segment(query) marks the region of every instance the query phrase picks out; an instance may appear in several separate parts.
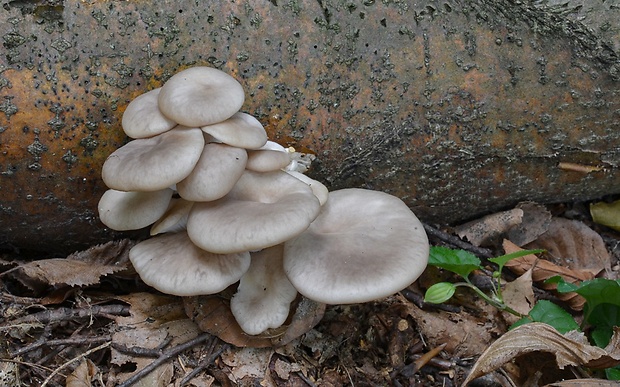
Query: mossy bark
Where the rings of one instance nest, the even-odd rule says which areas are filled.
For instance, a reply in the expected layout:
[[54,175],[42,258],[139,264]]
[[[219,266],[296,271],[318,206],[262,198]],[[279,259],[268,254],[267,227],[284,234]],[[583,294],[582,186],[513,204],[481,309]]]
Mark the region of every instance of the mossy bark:
[[455,222],[528,199],[542,202],[589,199],[620,191],[620,59],[620,10],[606,2],[557,2],[468,1],[279,1],[201,2],[197,1],[119,2],[96,0],[69,2],[64,1],[8,2],[0,12],[0,28],[4,50],[0,57],[0,243],[6,246],[62,253],[117,236],[99,224],[95,205],[105,189],[99,171],[107,155],[127,141],[120,127],[121,114],[131,98],[160,85],[177,70],[196,65],[212,65],[234,75],[247,90],[243,110],[256,116],[266,127],[272,139],[318,156],[312,175],[332,188],[362,187],[386,191],[404,199],[424,220],[443,223]]

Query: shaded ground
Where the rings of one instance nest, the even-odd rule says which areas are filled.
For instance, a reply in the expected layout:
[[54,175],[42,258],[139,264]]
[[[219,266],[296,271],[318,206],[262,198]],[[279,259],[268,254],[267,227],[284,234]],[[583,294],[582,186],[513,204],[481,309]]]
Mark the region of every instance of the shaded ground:
[[[427,270],[417,283],[387,299],[360,305],[328,306],[320,323],[312,329],[302,329],[290,343],[274,348],[240,348],[202,331],[195,322],[187,319],[188,300],[162,295],[146,286],[135,276],[125,258],[132,242],[124,241],[89,250],[64,259],[24,263],[19,255],[6,254],[0,263],[1,302],[0,385],[101,386],[128,385],[157,386],[180,385],[203,386],[263,385],[288,386],[365,386],[386,385],[455,386],[461,384],[480,353],[505,332],[514,318],[483,303],[470,291],[461,292],[447,304],[433,306],[422,303],[423,289],[440,280],[455,280],[436,270]],[[580,220],[594,229],[610,254],[601,275],[617,280],[620,251],[620,236],[617,232],[591,223],[585,204],[547,206],[549,216]],[[455,237],[452,229],[441,231],[429,226],[431,244],[469,249],[481,257],[502,254],[500,224],[485,247],[476,247]],[[474,382],[479,386],[510,386],[527,376],[527,369],[515,370],[513,364]],[[536,299],[553,299],[579,318],[581,312],[570,309],[570,303],[560,301],[555,294],[534,284],[533,288]],[[549,376],[571,379],[598,374],[568,366],[565,372],[551,372]],[[199,317],[208,321],[226,321],[229,312],[214,308]],[[473,277],[482,289],[490,282],[489,272],[480,272]],[[319,306],[304,318],[308,321],[320,316],[323,310]],[[233,334],[232,341],[240,346],[247,339]],[[230,292],[224,292],[215,299],[223,305]],[[517,275],[505,270],[504,280],[512,281]],[[570,232],[564,234],[577,241],[583,234]],[[139,372],[146,367],[155,367],[152,373]],[[231,335],[218,334],[231,341]],[[206,322],[197,321],[203,329]]]

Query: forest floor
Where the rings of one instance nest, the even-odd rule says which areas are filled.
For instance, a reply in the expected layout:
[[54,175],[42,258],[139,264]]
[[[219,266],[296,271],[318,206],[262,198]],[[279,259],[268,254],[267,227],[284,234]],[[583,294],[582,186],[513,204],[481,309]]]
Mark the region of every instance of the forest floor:
[[[460,386],[482,353],[507,332],[517,318],[489,305],[469,289],[459,290],[451,300],[434,306],[423,302],[424,290],[439,281],[456,282],[460,279],[431,266],[414,285],[386,299],[358,305],[329,306],[297,300],[287,330],[258,338],[243,336],[233,319],[227,303],[233,289],[211,297],[180,298],[164,295],[141,283],[126,257],[134,241],[115,241],[66,257],[24,262],[19,255],[6,254],[0,258],[0,385],[5,386],[290,386]],[[544,248],[548,252],[535,258],[537,263],[528,268],[523,262],[502,271],[502,287],[517,283],[514,297],[505,302],[526,314],[535,300],[552,300],[579,320],[583,314],[577,300],[563,299],[539,280],[557,273],[584,279],[596,276],[616,280],[620,277],[620,232],[592,223],[586,203],[544,206],[528,203],[510,211],[459,228],[427,225],[431,245],[468,250],[480,258],[484,269],[474,271],[470,280],[486,293],[493,289],[495,267],[486,258],[503,254],[509,239],[529,248]],[[559,369],[551,354],[519,352],[487,367],[500,367],[471,382],[471,386],[538,386],[566,379],[587,380],[602,375],[576,364]],[[540,260],[553,264],[546,274],[537,270]],[[549,229],[561,218],[559,231]]]

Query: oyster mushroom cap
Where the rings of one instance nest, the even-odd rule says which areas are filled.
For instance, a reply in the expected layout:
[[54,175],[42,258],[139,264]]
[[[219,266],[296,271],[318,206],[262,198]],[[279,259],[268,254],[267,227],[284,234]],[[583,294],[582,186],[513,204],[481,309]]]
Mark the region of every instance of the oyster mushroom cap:
[[181,296],[191,296],[211,294],[219,292],[238,281],[250,266],[250,256],[249,252],[221,255],[202,250],[193,244],[184,231],[160,235],[139,243],[130,250],[129,257],[135,269],[145,283],[164,293]]
[[245,99],[244,90],[236,79],[224,72],[211,67],[197,66],[182,71],[172,76],[162,87],[158,97],[158,105],[161,112],[166,116],[182,125],[190,127],[199,127],[213,124],[224,121],[232,116],[241,108]]
[[189,236],[196,245],[206,250],[218,253],[229,253],[243,251],[254,251],[279,244],[298,235],[306,229],[319,213],[320,203],[308,185],[282,171],[259,173],[246,170],[237,182],[234,188],[223,198],[215,201],[195,203],[188,218],[187,229]]
[[422,224],[403,201],[393,196],[382,192],[360,189],[343,189],[330,193],[327,202],[322,206],[320,214],[303,233],[284,243],[284,269],[290,281],[301,294],[313,300],[329,304],[360,303],[382,298],[404,289],[418,278],[428,264],[429,244]]

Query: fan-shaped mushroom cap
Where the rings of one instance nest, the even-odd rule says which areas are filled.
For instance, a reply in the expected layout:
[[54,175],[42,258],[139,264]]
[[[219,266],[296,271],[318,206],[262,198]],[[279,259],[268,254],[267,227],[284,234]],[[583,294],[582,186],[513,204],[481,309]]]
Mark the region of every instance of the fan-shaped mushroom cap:
[[227,194],[233,187],[242,174],[245,168],[247,159],[247,154],[246,150],[219,143],[208,143],[204,147],[201,157],[190,175],[177,184],[177,190],[181,197],[187,200],[196,201],[212,201],[220,198]]
[[344,189],[330,193],[328,201],[322,208],[320,214],[305,232],[284,244],[284,268],[290,281],[301,294],[313,300],[330,304],[359,303],[381,298],[401,290],[416,280],[426,267],[429,250],[428,240],[422,224],[401,199],[382,192],[359,189]]
[[124,192],[111,189],[106,191],[102,196],[98,205],[98,210],[100,219],[106,226],[119,231],[140,229],[149,225],[156,221],[166,212],[174,190],[166,189],[150,192]]
[[224,121],[202,127],[201,129],[219,141],[232,146],[248,149],[257,149],[263,146],[267,141],[267,134],[261,123],[254,117],[246,113],[238,112],[231,117]]
[[212,294],[223,290],[240,279],[250,266],[250,253],[246,252],[224,255],[215,254],[200,249],[192,243],[185,232],[165,234],[140,242],[130,250],[129,257],[135,269],[145,283],[164,293],[181,296],[190,296]]
[[258,172],[265,172],[274,171],[286,168],[291,163],[291,154],[285,151],[271,150],[265,150],[261,149],[259,150],[252,150],[248,151],[248,158],[246,166],[247,169]]
[[172,76],[162,87],[158,99],[158,106],[163,114],[182,125],[190,127],[197,127],[211,125],[226,120],[241,108],[245,97],[243,88],[233,77],[219,70],[209,67],[199,66],[186,69]]
[[320,207],[319,201],[306,184],[282,171],[259,173],[246,170],[228,195],[218,201],[195,203],[190,213],[187,226],[189,236],[196,245],[206,250],[219,253],[229,253],[241,251],[254,251],[279,244],[303,232],[317,215]]
[[326,186],[320,182],[311,178],[304,174],[293,170],[287,170],[286,172],[292,176],[296,177],[296,178],[305,183],[310,187],[315,195],[318,199],[321,205],[324,205],[327,201],[329,196],[329,192]]
[[166,188],[175,184],[189,175],[196,164],[202,152],[204,145],[203,133],[197,128],[177,127],[171,130],[150,138],[133,140],[111,154],[106,160],[102,169],[102,178],[108,187],[114,189],[122,191],[154,191]]
[[278,328],[285,322],[288,316],[291,302],[295,299],[297,292],[286,276],[282,267],[282,260],[283,246],[280,244],[251,254],[251,264],[247,272],[241,277],[237,292],[230,301],[230,308],[235,318],[244,332],[251,335],[257,335],[270,328]]
[[137,97],[129,103],[122,117],[122,126],[124,131],[129,137],[136,138],[145,138],[160,134],[169,130],[178,125],[175,121],[163,115],[158,107],[158,96],[161,89],[157,88],[141,95]]
[[162,233],[184,231],[186,228],[188,216],[193,203],[182,198],[173,198],[165,213],[153,224],[150,231],[150,235],[153,236]]

